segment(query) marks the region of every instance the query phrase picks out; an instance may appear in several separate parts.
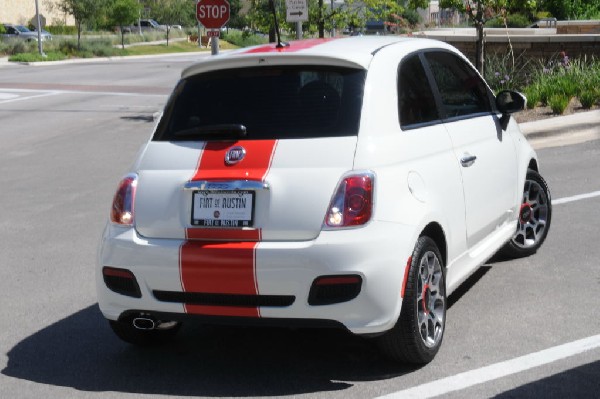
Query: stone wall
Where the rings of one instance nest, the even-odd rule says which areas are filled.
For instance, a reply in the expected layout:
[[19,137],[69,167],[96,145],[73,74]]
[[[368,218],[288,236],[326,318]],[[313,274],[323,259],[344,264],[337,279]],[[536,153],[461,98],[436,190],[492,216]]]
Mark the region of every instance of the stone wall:
[[600,21],[595,20],[593,21],[559,21],[557,24],[557,34],[600,34]]
[[[600,58],[600,34],[557,34],[557,29],[536,29],[524,30],[512,29],[507,33],[505,29],[495,30],[486,30],[485,45],[486,53],[491,54],[495,53],[500,54],[508,52],[511,46],[515,54],[537,60],[541,59],[546,60],[555,56],[562,52],[572,58],[577,58],[586,56]],[[422,36],[443,41],[453,45],[459,49],[473,61],[475,57],[476,38],[473,29],[467,30],[443,30],[424,32],[416,36]]]
[[[508,38],[491,37],[487,37],[485,43],[485,50],[487,54],[500,54],[508,52],[511,45],[515,54],[523,54],[525,57],[533,59],[548,59],[554,57],[559,53],[563,52],[571,58],[578,58],[586,56],[589,58],[593,56],[600,59],[600,35],[556,35],[551,38],[545,37],[534,36],[524,37],[511,37],[510,44]],[[456,47],[464,53],[473,61],[475,58],[475,40],[444,40]]]
[[[35,8],[35,0],[0,0],[0,23],[7,23],[28,25],[31,20],[36,15]],[[74,25],[74,20],[71,15],[66,15],[57,10],[52,8],[53,0],[38,0],[40,14],[44,16],[46,20],[46,25]]]

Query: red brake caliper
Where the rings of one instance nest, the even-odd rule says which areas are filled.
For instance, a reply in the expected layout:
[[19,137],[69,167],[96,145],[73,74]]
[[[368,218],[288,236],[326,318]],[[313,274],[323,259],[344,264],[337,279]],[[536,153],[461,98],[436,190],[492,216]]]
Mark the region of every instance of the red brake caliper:
[[422,296],[423,297],[422,302],[423,309],[426,315],[428,315],[429,311],[426,303],[428,299],[427,297],[427,293],[429,286],[430,285],[426,284],[423,289]]
[[533,211],[530,204],[529,203],[525,203],[521,205],[521,206],[519,214],[519,218],[521,223],[524,224],[530,221],[533,213]]

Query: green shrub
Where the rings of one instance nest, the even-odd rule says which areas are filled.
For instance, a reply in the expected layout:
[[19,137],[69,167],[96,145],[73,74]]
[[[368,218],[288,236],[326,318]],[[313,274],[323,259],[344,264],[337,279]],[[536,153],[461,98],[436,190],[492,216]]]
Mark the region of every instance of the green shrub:
[[486,22],[485,26],[489,28],[502,28],[506,27],[513,28],[522,28],[531,25],[531,21],[529,20],[527,16],[520,14],[509,14],[506,19],[506,25],[503,17],[494,18]]
[[29,42],[21,39],[10,39],[3,41],[0,40],[0,52],[10,56],[21,53],[34,52],[37,48],[37,42],[33,41]]
[[113,46],[110,40],[102,39],[98,40],[88,41],[85,46],[85,51],[90,53],[94,56],[103,57],[113,56],[119,52],[119,50]]
[[400,15],[408,22],[409,25],[413,27],[417,25],[421,22],[421,18],[420,14],[415,10],[407,9]]
[[538,11],[535,16],[538,20],[547,18],[551,18],[552,16],[553,15],[549,12],[545,11]]
[[67,56],[76,54],[78,50],[77,44],[77,40],[69,39],[65,39],[67,40],[60,40],[58,44],[58,50]]
[[579,93],[579,81],[577,81],[575,76],[561,76],[556,83],[556,92],[565,94],[565,96],[571,98],[577,96]]
[[564,94],[555,94],[550,96],[548,100],[548,104],[554,114],[562,115],[566,109],[570,101],[570,98]]
[[529,71],[532,67],[530,61],[526,59],[522,53],[514,57],[511,53],[491,53],[486,56],[485,65],[485,78],[492,90],[496,93],[502,90],[508,89],[515,90],[522,90],[527,86],[529,77]]
[[44,29],[54,35],[77,35],[77,27],[75,26],[61,25],[55,25],[51,26],[46,26]]
[[86,39],[82,39],[80,48],[78,50],[77,39],[65,39],[58,41],[57,50],[66,55],[72,57],[91,58],[95,56],[105,57],[114,55],[118,53],[118,50],[113,46],[111,38],[107,37],[108,38]]
[[539,102],[540,104],[541,98],[540,91],[538,86],[530,86],[530,87],[526,89],[524,93],[527,99],[527,109],[532,109],[536,107]]
[[562,113],[568,104],[568,100],[577,96],[585,108],[591,107],[600,100],[600,61],[592,57],[590,58],[585,57],[572,60],[564,53],[559,53],[545,62],[541,61],[531,63],[531,67],[527,69],[527,85],[522,89],[528,99],[528,107],[535,107],[534,103],[538,101],[543,105],[549,105],[555,113]]
[[265,44],[268,42],[268,38],[261,35],[257,35],[246,31],[243,32],[235,30],[229,30],[231,31],[222,33],[222,39],[237,46],[242,47],[246,47],[256,45]]
[[579,99],[584,109],[589,109],[593,107],[600,99],[600,91],[597,89],[591,88],[587,88],[589,89],[585,90],[580,94]]
[[51,61],[57,61],[66,59],[67,57],[63,54],[59,52],[47,52],[45,57],[37,53],[22,53],[10,56],[8,61],[17,62],[30,62]]

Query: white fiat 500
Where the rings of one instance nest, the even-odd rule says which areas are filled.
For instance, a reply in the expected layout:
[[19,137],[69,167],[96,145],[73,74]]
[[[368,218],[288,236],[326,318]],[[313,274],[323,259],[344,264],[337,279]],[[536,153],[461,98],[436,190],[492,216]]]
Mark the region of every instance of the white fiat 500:
[[450,45],[433,40],[393,37],[358,37],[293,42],[285,47],[265,45],[216,56],[185,69],[151,137],[118,187],[98,255],[97,282],[99,306],[115,333],[125,341],[146,346],[173,338],[181,323],[194,318],[209,323],[247,324],[344,328],[356,334],[374,337],[388,356],[402,362],[427,363],[433,359],[443,341],[448,295],[499,250],[512,257],[532,255],[542,244],[551,225],[550,190],[538,172],[536,155],[509,114],[523,109],[525,98],[516,92],[504,91],[495,96],[466,58]]

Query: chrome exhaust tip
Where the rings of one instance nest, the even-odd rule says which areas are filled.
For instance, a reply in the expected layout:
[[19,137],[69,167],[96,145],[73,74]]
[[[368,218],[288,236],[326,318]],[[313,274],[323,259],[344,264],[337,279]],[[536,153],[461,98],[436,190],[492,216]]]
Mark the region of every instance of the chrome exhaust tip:
[[136,329],[143,330],[153,330],[157,327],[157,323],[152,319],[147,317],[137,317],[133,319],[133,325]]

